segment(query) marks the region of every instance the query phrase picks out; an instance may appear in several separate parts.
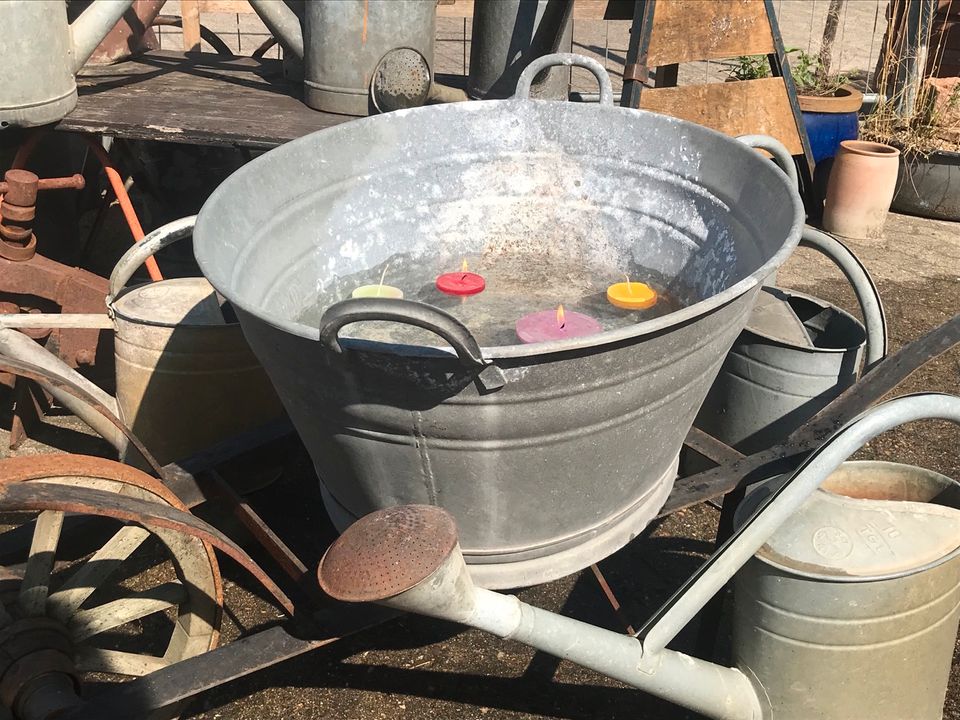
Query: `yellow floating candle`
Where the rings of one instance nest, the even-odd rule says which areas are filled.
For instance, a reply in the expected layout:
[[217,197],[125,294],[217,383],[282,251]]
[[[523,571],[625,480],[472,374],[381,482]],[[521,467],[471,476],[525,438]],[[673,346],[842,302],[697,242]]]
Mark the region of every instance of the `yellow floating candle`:
[[393,286],[380,284],[373,284],[358,287],[352,291],[351,298],[365,298],[380,297],[394,299],[402,299],[404,295],[402,290]]
[[608,287],[607,298],[610,303],[617,307],[630,310],[645,309],[652,307],[657,303],[658,295],[654,289],[644,283],[627,280],[626,282],[616,283]]

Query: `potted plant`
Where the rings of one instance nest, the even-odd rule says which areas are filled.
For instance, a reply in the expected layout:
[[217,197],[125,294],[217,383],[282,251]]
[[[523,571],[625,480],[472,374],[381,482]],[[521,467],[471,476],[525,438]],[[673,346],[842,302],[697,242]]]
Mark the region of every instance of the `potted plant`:
[[837,154],[841,141],[858,139],[858,116],[863,100],[863,94],[848,81],[844,75],[831,74],[821,55],[815,56],[796,49],[796,58],[791,64],[791,73],[797,89],[799,103],[810,144],[814,162],[818,163]]
[[[803,122],[810,144],[814,162],[818,163],[835,155],[841,142],[858,138],[858,115],[863,99],[862,93],[842,75],[831,75],[822,57],[814,56],[795,48],[787,51],[787,55],[796,54],[796,59],[790,63],[790,72],[796,86]],[[738,57],[728,69],[728,80],[751,80],[769,76],[769,65],[765,55]]]

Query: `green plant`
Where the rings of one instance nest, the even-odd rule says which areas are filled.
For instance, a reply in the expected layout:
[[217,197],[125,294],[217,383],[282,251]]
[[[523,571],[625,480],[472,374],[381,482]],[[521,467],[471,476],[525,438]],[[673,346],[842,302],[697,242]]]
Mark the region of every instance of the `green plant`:
[[740,81],[765,78],[769,76],[769,62],[766,55],[744,55],[736,58],[728,69],[728,78],[734,80]]
[[796,59],[790,63],[790,71],[799,94],[821,96],[834,94],[848,79],[843,75],[829,75],[824,66],[822,58],[805,52],[800,49],[795,48],[787,50],[787,54],[796,53]]

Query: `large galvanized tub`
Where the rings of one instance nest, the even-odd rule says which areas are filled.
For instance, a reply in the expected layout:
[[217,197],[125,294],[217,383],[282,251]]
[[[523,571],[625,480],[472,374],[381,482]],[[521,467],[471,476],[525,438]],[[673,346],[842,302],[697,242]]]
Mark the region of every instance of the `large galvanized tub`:
[[[314,461],[331,515],[340,528],[375,509],[408,502],[440,505],[455,515],[465,556],[478,584],[506,588],[546,581],[587,566],[627,543],[654,517],[672,488],[682,441],[726,353],[746,322],[761,282],[787,258],[799,239],[803,216],[800,201],[785,175],[752,148],[708,129],[663,116],[613,107],[608,80],[598,64],[566,55],[562,60],[588,66],[601,77],[601,105],[512,99],[434,106],[363,119],[307,136],[267,153],[235,173],[206,201],[194,233],[195,252],[206,277],[235,306],[247,339],[267,370]],[[397,251],[476,254],[494,247],[534,247],[583,259],[632,259],[694,289],[699,300],[671,314],[588,337],[547,343],[479,348],[468,329],[429,306],[401,301],[348,300],[328,308],[319,327],[298,320],[330,277],[376,266]],[[444,335],[431,346],[390,345],[349,338],[349,322],[374,317],[430,326]],[[543,65],[529,67],[525,87]]]

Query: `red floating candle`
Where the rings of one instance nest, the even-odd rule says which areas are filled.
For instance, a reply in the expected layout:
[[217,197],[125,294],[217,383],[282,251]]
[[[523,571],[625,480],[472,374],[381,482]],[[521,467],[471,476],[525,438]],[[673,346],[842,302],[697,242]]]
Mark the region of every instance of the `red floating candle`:
[[446,273],[437,277],[436,282],[437,289],[446,294],[460,296],[468,296],[482,292],[485,288],[485,280],[481,275],[467,271],[467,261],[463,260],[461,272]]
[[598,333],[602,331],[602,325],[592,317],[577,312],[565,311],[561,304],[556,311],[543,311],[529,314],[519,319],[516,323],[516,332],[519,339],[525,343],[535,343],[559,340],[564,340]]

